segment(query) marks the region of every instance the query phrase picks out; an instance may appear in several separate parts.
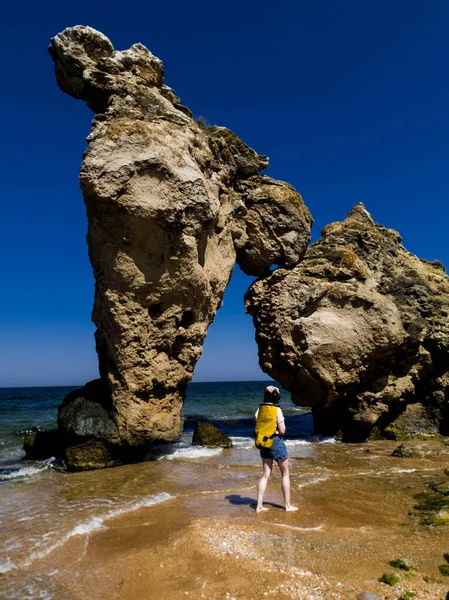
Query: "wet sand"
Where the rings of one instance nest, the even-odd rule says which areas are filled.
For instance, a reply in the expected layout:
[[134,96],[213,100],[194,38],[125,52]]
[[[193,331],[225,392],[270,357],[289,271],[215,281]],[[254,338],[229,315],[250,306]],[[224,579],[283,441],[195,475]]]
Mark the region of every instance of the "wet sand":
[[[372,592],[388,600],[399,599],[405,591],[415,592],[420,600],[444,599],[449,589],[449,577],[443,577],[437,567],[445,562],[443,554],[449,551],[449,527],[428,527],[408,515],[416,502],[414,498],[428,482],[442,477],[449,455],[447,447],[438,442],[422,443],[427,453],[422,459],[392,458],[391,453],[398,443],[377,442],[359,445],[325,444],[290,447],[292,499],[300,509],[294,513],[283,512],[279,472],[276,467],[265,498],[268,511],[257,515],[254,510],[257,482],[261,472],[257,452],[246,448],[231,449],[214,456],[193,460],[165,460],[123,467],[99,473],[53,474],[66,482],[66,494],[77,494],[82,502],[88,488],[106,494],[106,490],[122,486],[130,496],[133,489],[169,494],[159,503],[109,518],[96,530],[83,530],[40,558],[34,558],[13,576],[50,588],[54,598],[73,600],[114,598],[134,600],[157,598],[172,600],[183,598],[249,600],[264,597],[316,600],[356,599],[361,592]],[[391,567],[387,562],[397,558],[409,558],[418,569],[409,574]],[[390,572],[397,572],[401,581],[393,587],[378,582],[379,577]],[[63,493],[54,488],[53,496]]]

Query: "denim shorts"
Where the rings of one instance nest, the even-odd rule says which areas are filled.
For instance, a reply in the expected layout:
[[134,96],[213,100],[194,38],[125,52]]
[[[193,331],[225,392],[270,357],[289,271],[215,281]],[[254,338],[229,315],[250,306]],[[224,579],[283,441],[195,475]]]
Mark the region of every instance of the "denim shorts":
[[288,452],[285,443],[283,439],[277,436],[275,436],[272,447],[268,449],[266,448],[260,448],[260,454],[261,458],[269,459],[273,459],[277,462],[280,462],[288,458]]

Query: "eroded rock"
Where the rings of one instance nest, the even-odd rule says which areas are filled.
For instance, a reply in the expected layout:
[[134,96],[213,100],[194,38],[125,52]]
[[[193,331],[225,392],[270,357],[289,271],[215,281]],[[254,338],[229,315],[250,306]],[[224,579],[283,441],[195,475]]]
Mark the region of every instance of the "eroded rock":
[[196,422],[195,428],[192,439],[192,444],[208,447],[219,447],[228,448],[232,447],[232,440],[224,434],[213,424],[206,422]]
[[322,237],[309,248],[302,262],[291,269],[277,269],[270,276],[258,279],[246,293],[246,306],[255,323],[261,368],[290,391],[295,404],[312,406],[316,431],[328,434],[340,433],[344,441],[361,441],[383,436],[399,439],[431,437],[448,431],[449,349],[449,280],[440,263],[434,264],[419,259],[405,250],[399,234],[375,223],[363,205],[358,204],[344,221],[330,224],[323,229]]
[[182,429],[181,410],[187,385],[200,354],[208,328],[222,302],[236,259],[248,275],[265,275],[273,264],[292,267],[302,258],[310,238],[311,217],[300,196],[288,185],[257,174],[268,165],[268,158],[259,155],[225,127],[206,127],[194,121],[173,90],[165,85],[162,62],[140,43],[118,52],[104,35],[87,26],[70,27],[52,39],[49,51],[54,61],[57,80],[62,91],[85,101],[96,114],[79,176],[87,211],[89,254],[95,276],[95,300],[93,314],[101,382],[106,389],[86,398],[84,391],[66,400],[58,418],[64,435],[78,437],[81,444],[92,438],[127,448],[177,439]]

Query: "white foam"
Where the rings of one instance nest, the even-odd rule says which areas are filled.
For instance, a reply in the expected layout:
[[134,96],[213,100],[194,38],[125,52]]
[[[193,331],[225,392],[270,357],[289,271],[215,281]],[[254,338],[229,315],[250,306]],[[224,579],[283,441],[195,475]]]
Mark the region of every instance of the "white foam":
[[312,442],[302,439],[298,439],[300,440],[285,440],[285,445],[288,446],[308,446],[312,445]]
[[398,473],[410,473],[415,472],[419,469],[409,468],[411,469],[393,469],[393,472]]
[[266,521],[262,521],[265,523],[275,526],[282,527],[294,530],[301,531],[319,531],[323,529],[323,525],[321,525],[314,527],[308,527],[310,528],[305,527],[291,526],[291,525],[276,523],[270,523]]
[[[145,497],[137,501],[126,503],[108,512],[98,516],[93,517],[85,523],[81,523],[77,525],[71,530],[60,538],[56,543],[46,547],[39,551],[32,554],[22,566],[29,566],[34,560],[43,558],[54,550],[60,547],[73,537],[81,535],[88,535],[92,532],[107,529],[105,522],[127,513],[132,512],[141,508],[150,507],[174,498],[171,494],[163,492],[161,493]],[[17,568],[15,564],[11,568]]]
[[15,569],[18,567],[10,560],[12,559],[7,558],[6,560],[2,561],[0,561],[0,574],[4,574],[11,570]]
[[194,447],[186,447],[188,448],[177,449],[174,453],[170,454],[160,457],[161,459],[174,460],[195,459],[209,457],[217,455],[222,452],[222,448],[216,448]]
[[30,466],[21,468],[16,471],[13,471],[9,473],[0,474],[0,481],[14,480],[14,479],[30,477],[38,474],[50,468],[55,460],[53,456],[36,466]]
[[332,437],[312,436],[307,439],[285,440],[285,444],[288,446],[307,446],[315,444],[336,444],[336,439]]
[[236,437],[230,436],[231,441],[233,442],[233,446],[236,448],[245,449],[252,449],[254,446],[254,438],[246,437]]
[[297,484],[297,488],[299,489],[310,485],[314,485],[327,480],[330,476],[323,476],[321,477],[316,477],[310,480],[303,483]]
[[336,442],[336,438],[334,437],[325,437],[317,436],[316,439],[314,437],[314,442],[326,444],[335,444]]
[[387,474],[411,473],[416,472],[425,472],[430,471],[441,470],[441,467],[432,467],[428,468],[416,468],[404,469],[396,468],[374,471],[367,471],[357,472],[352,475],[359,476],[379,476]]

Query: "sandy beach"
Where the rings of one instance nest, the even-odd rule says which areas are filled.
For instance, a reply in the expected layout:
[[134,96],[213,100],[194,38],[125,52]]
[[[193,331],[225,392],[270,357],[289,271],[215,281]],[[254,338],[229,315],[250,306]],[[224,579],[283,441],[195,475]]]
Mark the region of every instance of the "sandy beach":
[[[449,584],[438,570],[449,547],[449,528],[424,526],[417,517],[411,517],[416,499],[430,481],[443,478],[449,449],[440,442],[424,442],[425,458],[392,458],[391,453],[398,443],[383,442],[355,445],[324,443],[290,445],[293,500],[300,507],[297,513],[283,512],[279,473],[275,471],[266,496],[268,511],[257,516],[254,510],[255,495],[260,469],[257,451],[241,441],[235,448],[196,458],[178,457],[101,471],[73,474],[48,472],[53,484],[51,502],[56,505],[68,483],[72,494],[85,504],[89,493],[108,495],[107,491],[121,489],[128,497],[132,489],[145,491],[144,502],[118,506],[108,504],[108,510],[83,522],[76,515],[69,518],[78,525],[56,543],[24,561],[21,569],[2,576],[6,597],[11,597],[19,583],[35,590],[48,590],[49,597],[71,600],[110,598],[129,600],[153,598],[248,599],[267,597],[319,600],[349,600],[364,592],[370,592],[389,600],[398,599],[406,592],[415,592],[418,599],[435,600],[446,597]],[[408,558],[416,568],[408,572],[393,568],[387,563],[395,558]],[[399,581],[393,588],[378,581],[383,573],[398,573]]]

